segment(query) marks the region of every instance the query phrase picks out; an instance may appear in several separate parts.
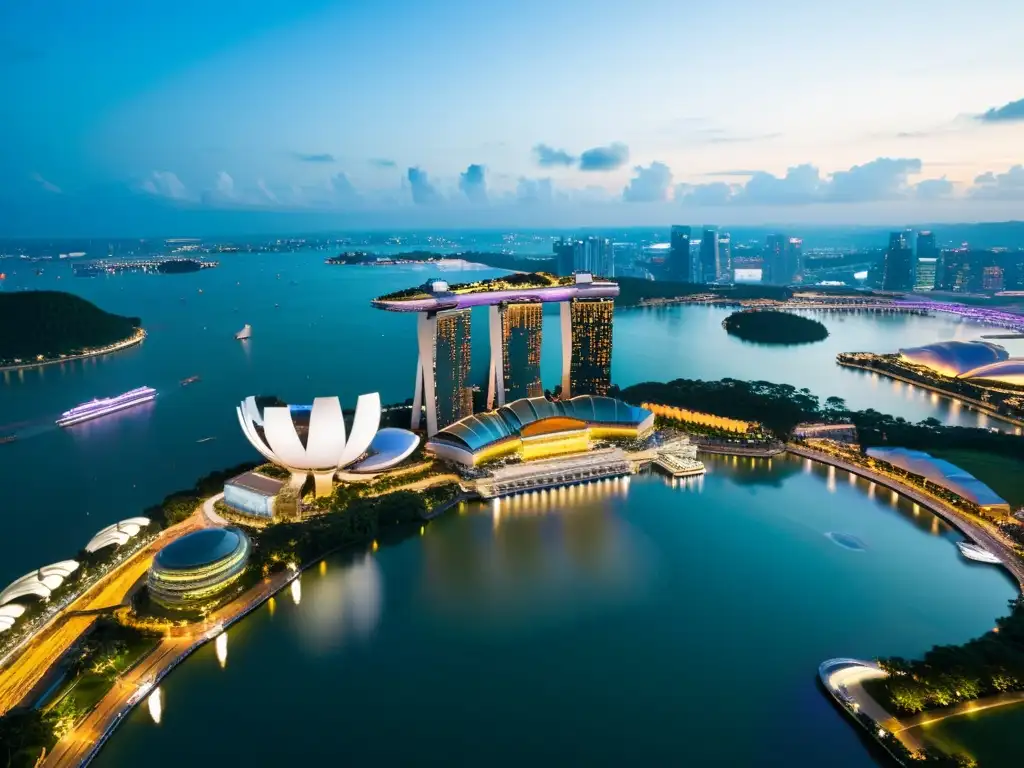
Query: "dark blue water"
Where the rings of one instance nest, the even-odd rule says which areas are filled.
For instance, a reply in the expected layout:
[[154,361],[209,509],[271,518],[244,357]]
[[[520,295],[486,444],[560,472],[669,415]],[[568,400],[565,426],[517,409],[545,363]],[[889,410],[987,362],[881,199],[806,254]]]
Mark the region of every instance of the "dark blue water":
[[[582,487],[489,505],[470,505],[400,545],[335,557],[303,574],[298,598],[288,591],[229,631],[223,669],[210,643],[160,685],[161,715],[157,725],[147,705],[137,709],[98,756],[97,767],[238,764],[523,765],[868,766],[874,763],[852,728],[814,684],[818,662],[833,656],[916,655],[934,643],[960,642],[989,628],[1015,590],[1000,570],[966,564],[957,554],[954,534],[930,514],[893,498],[889,492],[797,459],[711,461],[706,479],[673,485],[655,476]],[[864,551],[843,550],[825,535],[838,530],[865,543]]]

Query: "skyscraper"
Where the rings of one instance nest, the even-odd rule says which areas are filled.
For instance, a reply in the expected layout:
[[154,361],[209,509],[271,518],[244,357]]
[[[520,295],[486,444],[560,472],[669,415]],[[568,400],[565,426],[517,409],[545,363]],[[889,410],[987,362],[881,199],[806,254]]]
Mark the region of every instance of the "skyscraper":
[[418,425],[417,416],[421,401],[426,409],[428,435],[472,413],[472,392],[469,381],[471,341],[471,320],[469,308],[419,314],[417,331],[419,354],[413,410],[414,426]]
[[938,260],[934,257],[918,257],[916,260],[916,266],[914,290],[918,292],[923,291],[930,291],[935,289],[938,276]]
[[762,257],[762,283],[784,285],[790,282],[786,276],[785,254],[787,237],[781,234],[768,234]]
[[718,238],[718,260],[717,271],[718,279],[731,283],[733,282],[732,252],[731,249],[731,237],[729,233],[721,233]]
[[802,257],[802,238],[791,237],[787,240],[784,260],[786,273],[788,276],[787,283],[791,284],[800,280],[803,262]]
[[670,249],[668,263],[668,275],[671,280],[682,282],[690,280],[690,239],[691,231],[689,226],[673,225],[671,229],[670,242]]
[[543,392],[540,371],[540,363],[542,332],[542,305],[538,303],[504,304],[500,309],[502,336],[502,352],[504,395],[504,402],[526,397],[542,396]]
[[574,272],[588,272],[598,276],[607,277],[614,277],[614,267],[612,243],[610,239],[591,236],[582,241],[577,241],[577,246],[574,252]]
[[700,252],[700,282],[705,284],[714,283],[718,277],[719,244],[717,230],[710,228],[705,228],[701,237]]
[[883,290],[896,291],[912,291],[914,284],[914,261],[907,232],[902,231],[890,233],[889,244],[884,257],[883,280],[882,284]]
[[553,252],[555,256],[556,274],[560,276],[568,276],[573,274],[575,261],[575,253],[577,242],[573,239],[561,238],[553,244]]
[[[614,301],[610,299],[576,299],[561,305],[562,334],[563,338],[563,397],[582,395],[606,395],[611,383],[610,371],[611,365],[613,316]],[[566,339],[570,340],[570,345],[565,344]]]

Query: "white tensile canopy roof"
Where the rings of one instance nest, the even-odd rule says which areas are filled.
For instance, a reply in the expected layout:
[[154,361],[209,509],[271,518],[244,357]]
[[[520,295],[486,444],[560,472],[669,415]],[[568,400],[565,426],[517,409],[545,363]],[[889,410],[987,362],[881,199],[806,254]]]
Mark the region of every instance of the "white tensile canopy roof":
[[146,517],[132,517],[109,526],[96,533],[85,547],[86,552],[92,553],[107,546],[113,545],[120,546],[126,543],[132,538],[138,535],[141,530],[150,524],[150,519]]
[[0,607],[19,598],[29,596],[48,599],[54,590],[58,588],[69,575],[79,568],[79,562],[72,560],[65,560],[51,565],[45,566],[24,576],[13,582],[0,593]]

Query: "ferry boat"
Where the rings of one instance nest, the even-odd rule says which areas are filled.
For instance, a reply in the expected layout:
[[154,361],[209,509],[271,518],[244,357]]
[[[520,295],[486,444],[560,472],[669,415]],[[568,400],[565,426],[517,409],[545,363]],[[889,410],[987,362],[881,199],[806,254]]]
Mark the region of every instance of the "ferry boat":
[[66,427],[133,407],[153,400],[157,394],[156,390],[149,387],[140,387],[113,398],[96,399],[73,408],[65,412],[56,422],[57,426]]
[[959,541],[957,545],[962,555],[966,558],[979,562],[993,564],[1000,564],[1002,561],[995,555],[989,552],[979,545],[971,542]]
[[245,324],[241,330],[235,334],[235,340],[243,340],[251,338],[251,327],[249,324]]
[[200,381],[200,375],[194,375],[184,379],[180,381],[180,386],[186,386],[196,382]]

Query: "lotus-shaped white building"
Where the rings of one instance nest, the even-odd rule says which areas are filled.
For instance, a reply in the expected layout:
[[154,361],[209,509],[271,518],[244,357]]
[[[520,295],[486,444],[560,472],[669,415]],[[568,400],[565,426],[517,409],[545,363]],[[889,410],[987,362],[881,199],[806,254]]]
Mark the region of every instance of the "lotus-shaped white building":
[[339,397],[321,397],[314,399],[312,406],[267,406],[260,410],[255,397],[250,396],[236,408],[241,427],[248,440],[267,460],[290,471],[294,485],[300,486],[309,474],[313,474],[316,496],[328,495],[332,492],[334,474],[340,469],[353,463],[369,450],[380,425],[381,406],[379,393],[363,394],[358,398],[351,433],[347,434]]

